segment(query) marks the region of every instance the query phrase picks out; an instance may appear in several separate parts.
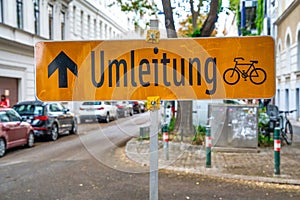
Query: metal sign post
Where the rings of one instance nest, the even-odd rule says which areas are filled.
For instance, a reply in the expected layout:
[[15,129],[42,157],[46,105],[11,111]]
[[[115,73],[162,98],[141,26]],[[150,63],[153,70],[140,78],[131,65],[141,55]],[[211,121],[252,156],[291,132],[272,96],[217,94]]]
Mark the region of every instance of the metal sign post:
[[158,124],[158,120],[160,104],[160,98],[157,96],[153,97],[148,97],[148,99],[147,106],[150,111],[150,200],[158,200],[158,133],[159,129]]

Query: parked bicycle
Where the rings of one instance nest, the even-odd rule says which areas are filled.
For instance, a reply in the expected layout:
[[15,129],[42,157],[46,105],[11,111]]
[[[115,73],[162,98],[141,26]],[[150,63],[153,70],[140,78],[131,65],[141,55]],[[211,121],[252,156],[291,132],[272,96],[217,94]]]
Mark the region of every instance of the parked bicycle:
[[292,125],[288,117],[289,115],[289,113],[293,113],[293,112],[297,111],[296,108],[295,110],[287,111],[280,111],[278,112],[282,115],[279,115],[281,124],[280,126],[282,135],[281,133],[282,138],[286,141],[287,144],[292,144],[293,138],[293,130]]
[[279,111],[277,106],[273,105],[268,105],[267,108],[267,113],[270,119],[267,128],[263,128],[261,131],[264,136],[269,138],[270,139],[274,132],[275,127],[279,127],[280,129],[280,133],[282,143],[284,140],[287,145],[288,145],[292,144],[293,138],[293,128],[291,123],[289,119],[289,114],[294,112],[298,110],[284,111]]
[[[250,60],[250,63],[239,63],[239,60],[244,60],[244,58],[240,57],[236,57],[238,58],[234,58],[235,66],[226,70],[223,75],[223,78],[226,83],[230,85],[234,85],[235,84],[240,80],[240,77],[241,75],[245,82],[249,76],[250,81],[255,84],[258,85],[263,83],[266,79],[266,72],[261,68],[257,68],[253,65],[258,63],[258,61],[256,60]],[[239,69],[243,66],[249,66],[247,70]]]

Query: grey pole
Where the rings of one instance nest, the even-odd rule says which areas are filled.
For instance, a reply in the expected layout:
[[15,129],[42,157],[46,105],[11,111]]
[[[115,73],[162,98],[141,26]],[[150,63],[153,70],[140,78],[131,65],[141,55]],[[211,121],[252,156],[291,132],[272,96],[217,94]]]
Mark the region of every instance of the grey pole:
[[[150,111],[150,187],[149,196],[150,200],[158,200],[158,133],[159,129],[158,126],[158,122],[159,110],[155,108]],[[150,20],[150,29],[154,30],[158,30],[158,21],[159,20],[155,19],[154,20]],[[151,102],[151,104],[155,107],[156,102]]]
[[150,128],[150,200],[158,200],[158,112],[160,111],[156,110],[152,110],[154,111],[150,111],[150,123],[151,121]]
[[[152,104],[152,108],[150,112],[150,187],[150,192],[149,196],[150,200],[158,200],[158,115],[159,111],[156,106],[156,102],[152,100],[154,102],[147,102]],[[150,29],[153,30],[158,30],[158,20],[156,19],[151,19],[150,22]]]

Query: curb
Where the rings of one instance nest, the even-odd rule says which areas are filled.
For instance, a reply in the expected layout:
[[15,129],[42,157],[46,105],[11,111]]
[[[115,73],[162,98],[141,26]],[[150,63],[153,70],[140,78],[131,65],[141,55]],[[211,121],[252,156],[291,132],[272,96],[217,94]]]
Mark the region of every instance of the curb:
[[[171,166],[173,163],[171,158],[169,162],[161,158],[162,154],[159,158],[159,169],[161,169],[178,172],[182,172],[190,174],[195,174],[214,177],[238,180],[253,181],[269,183],[281,184],[294,185],[300,185],[300,180],[294,179],[289,179],[285,178],[285,175],[274,175],[274,177],[268,177],[245,175],[240,175],[220,172],[220,169],[215,167],[211,168],[205,168],[204,166],[197,169],[192,167],[187,167],[183,165],[182,167]],[[135,139],[137,138],[133,138],[126,143],[125,152],[126,156],[131,160],[144,166],[150,166],[150,161],[148,157],[149,155],[149,149],[143,148],[143,150],[141,146],[145,146],[145,144],[149,142],[142,141],[140,142]],[[196,151],[204,151],[205,153],[205,148],[193,145],[187,144],[176,144],[169,143],[169,148],[172,148],[172,145],[179,146],[180,149],[185,152],[192,152],[199,153]],[[162,148],[162,143],[160,140],[159,147]]]

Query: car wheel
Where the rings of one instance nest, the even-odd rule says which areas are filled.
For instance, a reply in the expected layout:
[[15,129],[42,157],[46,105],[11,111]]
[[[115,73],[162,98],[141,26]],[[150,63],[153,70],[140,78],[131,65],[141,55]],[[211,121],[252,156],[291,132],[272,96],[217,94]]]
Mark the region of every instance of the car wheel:
[[34,135],[32,131],[30,131],[27,142],[27,147],[33,147],[34,143]]
[[50,137],[51,140],[53,141],[57,140],[58,136],[58,127],[56,123],[54,123],[51,128]]
[[110,116],[108,112],[105,119],[106,124],[107,123],[111,122],[110,121]]
[[0,157],[4,156],[6,151],[6,147],[5,142],[3,138],[0,138]]
[[73,121],[72,124],[72,129],[70,130],[70,134],[77,134],[77,126],[75,121]]

